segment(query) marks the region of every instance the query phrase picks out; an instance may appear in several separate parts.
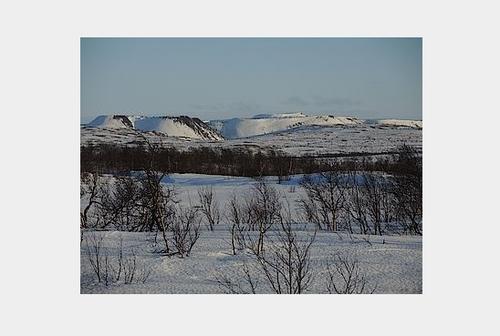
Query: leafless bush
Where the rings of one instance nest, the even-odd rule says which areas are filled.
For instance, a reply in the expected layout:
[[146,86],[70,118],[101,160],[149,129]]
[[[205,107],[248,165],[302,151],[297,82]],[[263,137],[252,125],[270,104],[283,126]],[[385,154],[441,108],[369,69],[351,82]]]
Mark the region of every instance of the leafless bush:
[[261,269],[264,274],[268,284],[273,291],[278,294],[300,294],[305,292],[309,287],[313,278],[313,271],[311,267],[310,253],[310,249],[316,237],[316,230],[307,240],[303,241],[299,240],[295,231],[292,226],[292,221],[286,216],[282,216],[280,222],[280,230],[277,231],[277,237],[276,242],[270,242],[266,251],[259,251],[251,249]]
[[[248,215],[248,221],[250,224],[250,229],[256,228],[258,231],[258,240],[255,244],[254,251],[259,254],[263,251],[266,232],[275,225],[279,225],[281,217],[282,204],[280,200],[280,196],[277,190],[263,181],[259,181],[253,188],[251,198],[247,199],[246,207],[246,211]],[[249,240],[250,236],[247,236],[247,241]]]
[[369,173],[365,173],[361,176],[363,181],[362,192],[365,213],[373,224],[374,233],[381,235],[383,234],[382,223],[386,224],[392,221],[394,213],[393,203],[393,186],[391,180],[385,176],[379,174]]
[[394,204],[396,211],[396,215],[398,219],[404,226],[406,232],[422,235],[422,213],[423,209],[422,190],[422,164],[420,156],[416,149],[408,146],[402,146],[395,158],[396,166],[396,170],[392,177],[393,186]]
[[[133,231],[150,231],[155,232],[155,244],[159,233],[162,247],[158,251],[168,256],[177,255],[183,257],[189,255],[200,234],[197,209],[193,207],[187,210],[180,207],[176,198],[176,192],[174,188],[163,185],[161,181],[165,174],[147,170],[136,178],[124,177],[118,178],[114,186],[104,188],[101,212],[102,221],[114,223],[115,228]],[[128,266],[132,270],[133,263],[131,259]]]
[[115,280],[116,282],[120,281],[120,279],[122,275],[124,264],[123,245],[123,238],[121,235],[119,239],[118,252],[115,269],[114,267],[113,270],[114,275],[115,273]]
[[141,265],[143,266],[140,266],[138,275],[136,281],[139,283],[145,284],[149,279],[152,273],[152,268],[149,267],[145,265]]
[[398,221],[403,227],[403,231],[406,233],[421,235],[422,233],[422,196],[421,191],[415,186],[411,186],[412,183],[407,181],[407,177],[398,177],[398,184],[394,187],[395,201],[396,217]]
[[164,251],[167,255],[171,252],[169,243],[168,232],[175,216],[175,205],[177,202],[175,199],[175,190],[171,187],[165,186],[162,182],[163,178],[168,174],[167,168],[160,165],[161,159],[161,143],[153,143],[146,137],[142,133],[138,132],[138,136],[142,138],[147,146],[147,164],[140,177],[141,187],[140,200],[141,226],[137,231],[159,231],[162,235],[164,247]]
[[104,235],[89,234],[91,235],[85,235],[84,242],[85,240],[85,249],[87,257],[93,271],[96,276],[99,283],[100,283],[103,277],[104,268],[105,266],[103,249],[104,241]]
[[258,285],[258,281],[256,277],[251,273],[247,263],[243,263],[241,270],[242,274],[239,275],[236,281],[230,278],[222,272],[218,272],[216,276],[216,280],[220,289],[221,288],[226,294],[256,294],[256,290]]
[[381,203],[381,209],[382,215],[381,213],[382,221],[387,224],[392,222],[395,217],[394,203],[393,186],[392,182],[390,178],[385,178],[382,184]]
[[280,184],[284,181],[286,181],[290,180],[290,174],[292,170],[293,166],[293,164],[292,159],[283,155],[279,153],[274,153],[273,164],[276,176],[278,177],[278,184]]
[[317,225],[318,229],[325,229],[333,231],[337,230],[338,221],[345,205],[345,193],[346,189],[343,175],[337,170],[335,166],[332,166],[330,171],[322,173],[315,177],[308,175],[304,176],[301,182],[301,186],[306,190],[307,198],[302,198],[301,203],[303,211],[307,220]]
[[[168,217],[172,208],[177,202],[175,189],[161,182],[167,173],[152,170],[148,170],[135,176],[118,176],[106,183],[100,181],[98,175],[88,173],[92,188],[88,187],[82,187],[82,195],[88,194],[88,203],[81,213],[81,226],[103,229],[110,227],[122,231],[161,231],[168,228]],[[91,211],[93,216],[88,216]]]
[[347,253],[341,253],[339,252],[334,255],[331,262],[327,261],[327,269],[328,275],[326,287],[329,293],[344,294],[353,294],[374,293],[376,289],[376,286],[369,288],[369,284],[357,258],[351,254]]
[[349,181],[350,187],[346,193],[346,204],[345,208],[350,220],[358,224],[360,233],[365,234],[371,233],[371,229],[369,225],[367,214],[367,203],[364,191],[362,186],[358,183],[357,178],[358,176],[356,172],[349,173]]
[[[227,204],[225,217],[230,224],[231,240],[231,245],[232,253],[235,254],[237,250],[242,250],[253,245],[255,249],[260,252],[264,247],[264,238],[267,231],[279,223],[280,212],[282,206],[280,201],[278,192],[272,187],[261,180],[257,184],[253,186],[250,192],[240,200],[236,195],[233,195]],[[253,232],[258,231],[258,237],[255,241]]]
[[172,229],[172,240],[175,250],[170,253],[167,252],[167,255],[177,255],[181,257],[188,256],[200,236],[200,224],[198,220],[198,214],[195,208],[184,209],[180,208],[173,221],[171,231]]
[[375,235],[377,234],[382,235],[382,230],[381,226],[382,218],[382,200],[385,194],[380,178],[371,174],[363,174],[366,207],[367,213],[370,218],[373,225]]
[[141,220],[140,203],[142,190],[140,182],[137,178],[128,176],[121,176],[116,177],[113,184],[104,185],[101,189],[101,195],[99,213],[103,228],[112,225],[115,229],[120,230],[134,231],[141,226]]
[[216,198],[215,192],[213,190],[212,186],[199,188],[198,191],[198,197],[200,210],[205,219],[207,223],[209,230],[213,231],[215,226],[219,224],[221,217],[220,209],[219,204]]
[[152,268],[148,265],[139,263],[134,250],[132,249],[130,255],[124,254],[123,241],[122,236],[120,238],[116,256],[111,256],[110,248],[104,244],[105,235],[92,232],[85,235],[85,251],[94,274],[98,283],[102,283],[106,286],[123,281],[124,284],[141,283],[146,283],[152,273]]
[[[86,204],[83,209],[80,213],[80,228],[87,228],[91,226],[89,222],[89,212],[99,201],[101,187],[102,183],[101,179],[97,173],[81,173],[80,192],[80,198],[86,198]],[[96,226],[99,224],[94,222],[92,226]]]
[[120,246],[119,255],[116,261],[118,268],[112,268],[112,271],[115,276],[114,278],[117,283],[120,279],[122,273],[123,275],[123,282],[126,284],[139,283],[145,284],[152,273],[152,268],[145,264],[142,264],[138,262],[136,254],[134,250],[132,249],[129,255],[124,256],[122,248],[122,240],[120,240]]
[[131,284],[133,281],[136,273],[137,267],[137,260],[134,251],[132,251],[131,256],[124,259],[123,264],[123,269],[124,283],[127,284]]
[[182,258],[188,256],[196,243],[200,235],[200,221],[199,210],[195,207],[191,206],[187,208],[181,207],[174,198],[173,188],[169,190],[162,195],[162,203],[157,205],[154,210],[147,212],[150,214],[156,214],[155,225],[156,230],[155,243],[156,245],[156,236],[159,232],[161,236],[161,242],[162,248],[156,251],[170,257],[176,255]]
[[301,198],[299,201],[301,212],[302,210],[301,217],[305,222],[313,223],[319,230],[323,229],[322,222],[320,215],[320,211],[317,203],[308,198]]
[[306,292],[310,286],[314,275],[311,265],[310,250],[316,236],[316,230],[304,240],[299,239],[295,227],[296,223],[292,223],[290,207],[279,212],[279,225],[273,236],[266,235],[266,248],[262,249],[250,234],[246,236],[246,246],[254,258],[254,272],[251,272],[247,264],[243,265],[242,272],[237,279],[232,279],[220,272],[216,277],[219,287],[227,293],[255,293],[258,283],[257,281],[259,274],[265,279],[270,290],[278,294],[298,294]]
[[232,254],[235,255],[237,250],[242,250],[245,248],[246,244],[244,229],[244,226],[242,222],[243,218],[243,210],[242,206],[238,201],[234,194],[226,206],[227,210],[226,214],[226,218],[230,226],[231,242],[231,246]]

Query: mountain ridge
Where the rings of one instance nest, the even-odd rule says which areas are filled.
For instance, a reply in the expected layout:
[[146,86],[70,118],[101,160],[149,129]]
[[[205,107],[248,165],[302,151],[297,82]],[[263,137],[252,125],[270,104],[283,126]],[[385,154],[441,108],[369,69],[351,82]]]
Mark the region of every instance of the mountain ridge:
[[186,116],[158,116],[122,115],[100,115],[85,126],[90,127],[116,129],[132,129],[147,132],[159,132],[168,136],[220,141],[226,139],[233,139],[244,138],[300,129],[311,126],[318,127],[354,127],[359,126],[422,129],[422,120],[392,119],[361,119],[354,117],[326,115],[318,115],[310,116],[300,112],[267,114],[259,114],[249,118],[232,118],[228,119],[203,121],[198,118]]
[[168,136],[210,140],[214,140],[219,141],[224,139],[222,135],[202,121],[198,118],[194,118],[187,116],[157,116],[151,117],[134,115],[130,116],[124,115],[102,115],[97,117],[85,126],[95,128],[122,129],[124,128],[137,130],[145,132],[149,132],[153,131],[162,133]]
[[366,125],[377,127],[398,127],[422,129],[422,121],[416,120],[390,119],[361,119],[354,117],[344,116],[322,115],[310,116],[300,112],[292,113],[270,114],[261,114],[248,118],[236,118],[221,120],[213,120],[206,122],[209,126],[215,129],[227,139],[232,139],[243,138],[291,130],[309,126],[333,126],[352,127]]

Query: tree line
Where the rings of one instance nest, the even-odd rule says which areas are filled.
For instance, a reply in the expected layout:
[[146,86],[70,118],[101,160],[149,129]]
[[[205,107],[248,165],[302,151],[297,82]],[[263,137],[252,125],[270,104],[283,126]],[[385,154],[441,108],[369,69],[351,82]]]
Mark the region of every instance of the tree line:
[[95,173],[118,175],[126,175],[133,171],[143,171],[148,168],[153,168],[158,171],[165,171],[171,173],[191,173],[217,175],[254,177],[267,176],[276,176],[279,182],[287,180],[290,175],[299,174],[309,174],[331,170],[333,162],[336,170],[347,171],[360,170],[367,171],[380,171],[390,173],[401,171],[402,166],[395,160],[399,155],[401,150],[377,156],[368,154],[353,153],[324,156],[304,156],[298,157],[290,155],[271,149],[266,150],[246,147],[237,148],[207,147],[195,147],[182,151],[175,148],[155,146],[155,159],[153,163],[150,159],[150,148],[146,146],[136,146],[136,147],[102,144],[81,146],[80,169],[82,173]]

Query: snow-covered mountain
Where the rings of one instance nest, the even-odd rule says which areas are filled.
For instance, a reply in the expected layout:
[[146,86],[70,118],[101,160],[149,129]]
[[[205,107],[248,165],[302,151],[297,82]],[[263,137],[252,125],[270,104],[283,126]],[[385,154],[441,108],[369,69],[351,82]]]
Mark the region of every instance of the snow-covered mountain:
[[111,115],[102,115],[97,117],[85,126],[101,128],[110,128],[114,129],[125,128],[135,128],[133,127],[135,116]]
[[363,126],[398,127],[405,127],[422,129],[422,121],[410,120],[387,119],[379,120],[363,120],[352,117],[324,116],[309,116],[303,113],[296,113],[272,114],[260,114],[250,118],[236,118],[224,120],[219,120],[209,121],[208,125],[220,132],[225,138],[232,139],[241,138],[273,133],[311,126],[344,126],[348,127],[355,126]]
[[153,131],[172,137],[180,137],[194,139],[209,140],[238,139],[283,132],[292,132],[309,129],[309,132],[318,133],[313,129],[338,127],[349,128],[403,128],[422,129],[422,121],[416,120],[384,119],[372,119],[364,120],[353,117],[341,117],[328,115],[318,116],[309,116],[303,113],[295,113],[267,114],[260,114],[250,118],[235,118],[223,120],[213,120],[204,122],[199,119],[185,116],[173,117],[169,116],[157,117],[115,115],[99,116],[87,125],[88,127],[110,129],[118,131],[122,129],[136,130],[148,132]]
[[381,119],[379,120],[375,120],[375,124],[380,125],[386,126],[405,127],[409,127],[413,128],[422,129],[423,124],[421,120],[411,120],[391,119]]
[[133,129],[141,131],[153,131],[162,133],[168,136],[212,140],[223,140],[223,138],[219,133],[199,119],[185,116],[174,117],[168,116],[156,117],[136,116],[114,115],[103,115],[96,118],[86,126],[94,128],[119,129]]
[[[183,117],[157,118],[132,116],[104,116],[96,118],[92,123],[81,129],[81,145],[108,144],[122,146],[138,146],[147,138],[150,142],[163,146],[176,148],[181,151],[204,147],[233,149],[238,148],[245,148],[249,150],[264,151],[268,150],[279,151],[295,156],[349,155],[356,153],[366,155],[376,155],[393,152],[397,147],[406,144],[422,150],[422,121],[385,119],[381,120],[362,120],[354,118],[321,116],[311,117],[301,114],[285,115],[261,115],[247,119],[234,119],[202,122],[198,119]],[[222,138],[219,132],[207,126],[208,124],[226,135],[226,141],[217,141]],[[140,135],[136,130],[146,131]]]
[[302,113],[292,113],[288,114],[263,114],[257,115],[252,118],[236,118],[225,120],[210,121],[208,125],[220,132],[223,136],[230,139],[247,137],[278,132],[306,126],[338,126],[355,125],[362,124],[362,121],[352,117],[318,116],[308,116]]

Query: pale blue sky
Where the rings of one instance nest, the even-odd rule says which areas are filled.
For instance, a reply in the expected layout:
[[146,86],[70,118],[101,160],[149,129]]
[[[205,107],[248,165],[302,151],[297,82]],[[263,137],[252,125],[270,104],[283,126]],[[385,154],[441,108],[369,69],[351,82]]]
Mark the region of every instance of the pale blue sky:
[[239,117],[249,117],[255,114],[303,111],[309,114],[328,114],[366,118],[389,118],[422,119],[422,40],[418,38],[81,38],[81,122],[87,122],[102,114],[187,115],[208,119]]

